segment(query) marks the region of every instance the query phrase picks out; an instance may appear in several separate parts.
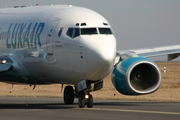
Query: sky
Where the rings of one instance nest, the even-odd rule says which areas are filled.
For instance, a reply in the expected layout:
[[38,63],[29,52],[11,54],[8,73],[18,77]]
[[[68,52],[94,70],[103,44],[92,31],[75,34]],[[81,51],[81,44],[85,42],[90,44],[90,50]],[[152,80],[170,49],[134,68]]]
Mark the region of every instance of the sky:
[[[107,19],[113,28],[118,42],[118,50],[123,50],[141,48],[154,47],[180,44],[180,13],[179,15],[180,7],[180,0],[30,0],[33,6],[37,4],[42,5],[61,4],[65,4],[84,7],[91,9],[99,13]],[[29,6],[29,0],[0,0],[0,8],[8,7],[12,7],[18,5],[24,5]]]

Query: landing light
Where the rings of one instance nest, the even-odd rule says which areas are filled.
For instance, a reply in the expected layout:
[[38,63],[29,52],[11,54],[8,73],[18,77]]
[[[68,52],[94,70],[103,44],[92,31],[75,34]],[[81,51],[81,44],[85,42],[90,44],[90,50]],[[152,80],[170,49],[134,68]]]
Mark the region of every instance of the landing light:
[[85,98],[88,99],[89,97],[89,95],[85,95]]
[[4,64],[6,63],[6,60],[2,60],[1,63]]

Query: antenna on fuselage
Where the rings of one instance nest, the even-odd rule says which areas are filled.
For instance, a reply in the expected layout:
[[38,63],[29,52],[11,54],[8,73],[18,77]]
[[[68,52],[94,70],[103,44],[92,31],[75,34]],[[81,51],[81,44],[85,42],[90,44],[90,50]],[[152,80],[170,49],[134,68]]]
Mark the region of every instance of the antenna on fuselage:
[[31,0],[29,0],[29,6],[32,7],[32,5]]

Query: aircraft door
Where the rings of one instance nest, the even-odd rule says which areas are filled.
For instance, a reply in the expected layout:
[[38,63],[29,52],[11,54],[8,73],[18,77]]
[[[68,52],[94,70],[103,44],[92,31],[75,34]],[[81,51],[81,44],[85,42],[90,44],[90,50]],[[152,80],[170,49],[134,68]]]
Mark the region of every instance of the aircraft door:
[[50,27],[47,35],[46,44],[47,55],[54,55],[54,50],[53,41],[54,43],[53,39],[57,25],[59,24],[60,20],[54,20],[51,26]]

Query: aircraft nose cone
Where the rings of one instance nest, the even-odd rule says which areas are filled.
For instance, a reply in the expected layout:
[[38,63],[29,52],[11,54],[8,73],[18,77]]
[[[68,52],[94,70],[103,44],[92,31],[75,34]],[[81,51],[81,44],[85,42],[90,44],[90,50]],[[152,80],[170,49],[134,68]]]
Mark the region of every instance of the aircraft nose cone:
[[91,51],[89,51],[87,55],[87,59],[89,66],[92,71],[93,74],[92,75],[90,79],[103,79],[112,69],[114,65],[114,63],[116,52],[115,46],[111,44],[105,43],[104,43],[99,46],[96,47],[99,47],[95,50]]
[[114,64],[115,55],[115,51],[109,50],[108,49],[106,50],[100,49],[102,50],[97,51],[93,51],[89,52],[88,57],[87,55],[88,62],[90,67],[92,68],[96,66],[101,66],[106,64],[112,66],[110,65]]

